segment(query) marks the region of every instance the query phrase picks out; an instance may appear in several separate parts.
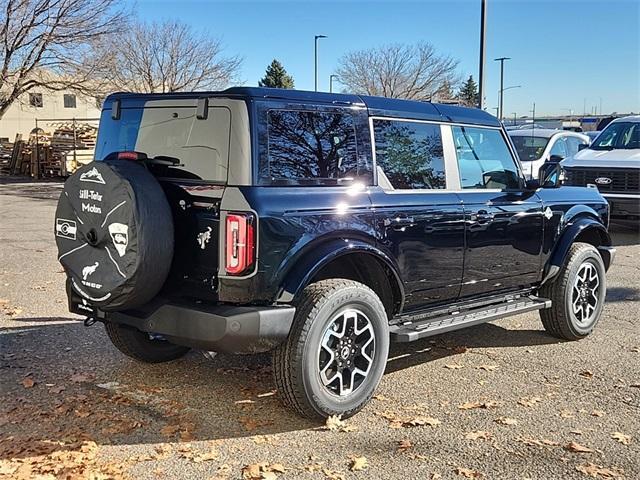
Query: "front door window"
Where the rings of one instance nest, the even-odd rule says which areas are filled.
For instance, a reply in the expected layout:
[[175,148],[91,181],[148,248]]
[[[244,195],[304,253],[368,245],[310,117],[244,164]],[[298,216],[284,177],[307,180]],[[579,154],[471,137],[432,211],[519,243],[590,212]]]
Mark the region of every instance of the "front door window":
[[518,168],[508,148],[504,138],[499,130],[473,127],[454,126],[452,130],[459,168],[460,182],[463,189],[484,189],[515,190],[521,188],[521,179]]

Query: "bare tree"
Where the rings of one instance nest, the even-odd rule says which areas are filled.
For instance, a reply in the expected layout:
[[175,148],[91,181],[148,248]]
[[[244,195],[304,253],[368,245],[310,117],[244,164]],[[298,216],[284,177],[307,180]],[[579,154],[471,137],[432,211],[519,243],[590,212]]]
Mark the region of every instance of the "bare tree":
[[21,95],[35,88],[54,90],[71,89],[82,91],[92,83],[93,71],[86,59],[95,40],[122,29],[123,12],[117,9],[118,0],[0,0],[0,118]]
[[370,49],[347,53],[340,60],[337,72],[341,82],[350,92],[389,97],[422,100],[428,100],[445,85],[456,85],[459,80],[456,72],[458,61],[448,56],[438,54],[430,43],[419,43],[415,45],[392,44]]
[[175,21],[166,21],[162,23],[137,23],[121,36],[107,39],[98,54],[99,62],[102,66],[101,75],[112,89],[128,91],[165,93],[187,90],[201,90],[222,88],[237,80],[242,59],[234,56],[224,57],[221,41],[206,34],[194,31],[189,25]]

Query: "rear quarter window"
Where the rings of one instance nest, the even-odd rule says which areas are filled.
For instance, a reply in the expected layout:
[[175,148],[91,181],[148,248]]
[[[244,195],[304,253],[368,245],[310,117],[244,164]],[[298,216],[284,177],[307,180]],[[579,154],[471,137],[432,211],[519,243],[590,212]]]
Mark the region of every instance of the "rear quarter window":
[[266,128],[262,128],[266,135],[261,135],[260,184],[285,185],[298,184],[305,185],[330,185],[349,184],[359,176],[358,153],[354,116],[347,112],[277,109],[268,109],[266,113]]

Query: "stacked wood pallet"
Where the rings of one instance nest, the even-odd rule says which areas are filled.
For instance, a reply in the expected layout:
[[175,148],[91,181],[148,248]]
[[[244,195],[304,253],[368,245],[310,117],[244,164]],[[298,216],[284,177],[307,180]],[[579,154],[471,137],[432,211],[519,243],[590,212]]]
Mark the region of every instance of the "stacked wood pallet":
[[23,141],[21,135],[17,136],[11,147],[1,147],[0,152],[0,162],[4,153],[10,149],[6,162],[5,172],[12,174],[19,174],[35,176],[39,173],[43,176],[68,176],[80,166],[93,160],[97,131],[97,127],[87,124],[67,122],[50,124],[47,132],[41,129],[37,133],[32,133],[27,141]]

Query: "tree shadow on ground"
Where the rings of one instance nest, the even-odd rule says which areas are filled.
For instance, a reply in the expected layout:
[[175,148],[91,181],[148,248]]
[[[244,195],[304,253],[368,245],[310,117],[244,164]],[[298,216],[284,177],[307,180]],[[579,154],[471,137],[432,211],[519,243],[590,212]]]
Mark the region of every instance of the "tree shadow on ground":
[[512,330],[490,323],[480,325],[408,343],[391,344],[389,359],[385,373],[390,373],[446,357],[462,353],[467,349],[478,348],[501,348],[544,345],[560,343],[560,340],[547,334],[544,330]]
[[[151,365],[135,362],[117,352],[107,339],[104,329],[98,326],[87,329],[78,321],[68,317],[15,319],[26,325],[0,330],[0,369],[3,373],[0,382],[3,400],[0,410],[0,424],[6,436],[36,442],[64,439],[90,439],[102,444],[134,444],[226,439],[269,434],[319,427],[319,423],[303,419],[284,407],[277,397],[271,375],[271,363],[269,354],[247,356],[219,355],[210,361],[195,351],[175,362]],[[506,347],[549,344],[559,341],[541,331],[529,330],[509,330],[493,324],[487,324],[407,344],[392,344],[386,374],[463,352],[467,347]],[[0,459],[4,455],[20,456],[20,451],[0,447]],[[29,388],[23,383],[27,376],[36,382]]]
[[640,301],[640,289],[632,287],[607,287],[606,302],[638,301]]

